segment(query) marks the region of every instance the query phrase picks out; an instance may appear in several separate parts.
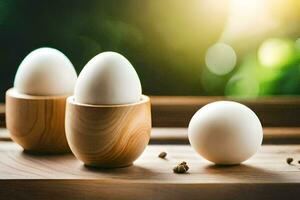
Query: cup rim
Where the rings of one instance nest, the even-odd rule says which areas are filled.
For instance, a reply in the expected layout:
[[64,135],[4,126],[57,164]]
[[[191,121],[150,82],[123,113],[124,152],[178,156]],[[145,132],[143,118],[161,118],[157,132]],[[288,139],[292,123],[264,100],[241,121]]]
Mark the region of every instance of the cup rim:
[[150,97],[147,96],[142,94],[141,97],[140,101],[132,103],[124,104],[104,104],[98,105],[92,104],[88,104],[77,102],[76,102],[74,97],[73,95],[68,97],[67,99],[67,103],[70,104],[78,106],[87,107],[103,108],[114,107],[120,107],[133,106],[142,104],[146,103],[150,101]]
[[11,88],[6,91],[6,95],[7,95],[14,98],[29,100],[45,100],[59,99],[63,99],[68,97],[72,95],[72,94],[55,95],[52,96],[48,95],[34,95],[26,94],[18,92],[16,88]]

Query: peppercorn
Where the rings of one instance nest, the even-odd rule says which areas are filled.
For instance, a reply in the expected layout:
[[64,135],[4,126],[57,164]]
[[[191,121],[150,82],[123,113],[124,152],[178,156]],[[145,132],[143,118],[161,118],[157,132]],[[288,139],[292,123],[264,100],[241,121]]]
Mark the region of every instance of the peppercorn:
[[173,172],[176,173],[186,173],[189,169],[189,168],[186,162],[182,161],[184,162],[182,162],[173,168]]
[[173,170],[174,173],[186,173],[186,170],[184,166],[182,165],[178,165],[174,167]]
[[286,159],[287,164],[291,164],[293,162],[293,158],[290,158],[290,157]]
[[160,158],[164,159],[167,155],[167,153],[166,152],[162,152],[157,156]]

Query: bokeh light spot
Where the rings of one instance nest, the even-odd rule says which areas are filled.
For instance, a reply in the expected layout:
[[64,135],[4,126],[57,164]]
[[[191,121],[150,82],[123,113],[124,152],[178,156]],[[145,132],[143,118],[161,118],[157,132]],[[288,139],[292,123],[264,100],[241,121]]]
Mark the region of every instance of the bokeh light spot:
[[205,60],[206,65],[210,72],[211,72],[217,75],[223,75],[227,74],[233,70],[236,64],[236,60],[237,60],[236,54],[233,48],[230,46],[224,43],[216,43],[207,50]]
[[274,68],[278,68],[283,67],[287,65],[292,62],[295,58],[295,50],[293,42],[287,39],[271,38],[262,43],[258,51],[258,59],[261,64],[263,67]]

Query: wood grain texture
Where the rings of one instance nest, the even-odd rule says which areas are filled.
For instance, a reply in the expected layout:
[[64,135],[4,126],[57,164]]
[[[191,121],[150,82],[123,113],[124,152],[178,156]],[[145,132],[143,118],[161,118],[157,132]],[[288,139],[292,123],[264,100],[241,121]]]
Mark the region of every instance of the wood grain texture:
[[69,97],[67,100],[66,115],[66,129],[67,139],[71,149],[75,156],[89,166],[106,167],[122,167],[131,165],[133,161],[139,157],[149,142],[151,129],[151,113],[150,98],[143,96],[142,100],[137,103],[122,105],[101,106],[80,104],[75,103],[73,97]]
[[158,96],[156,97],[151,97],[152,103],[153,126],[158,127],[187,127],[190,120],[193,115],[198,109],[207,104],[211,102],[222,100],[233,100],[244,104],[253,110],[258,116],[262,123],[266,127],[300,127],[300,97],[271,97],[261,98],[253,100],[231,99],[224,97],[196,97],[164,96]]
[[5,200],[54,200],[52,199],[59,200],[97,200],[101,199],[110,200],[137,200],[135,199],[150,200],[208,200],[266,200],[270,199],[273,200],[299,200],[299,184],[249,184],[245,183],[241,184],[204,184],[187,184],[181,183],[175,184],[171,183],[167,184],[150,184],[110,182],[103,184],[103,182],[98,180],[58,180],[52,181],[40,180],[28,181],[11,180],[5,181],[5,185],[0,183],[1,189],[0,187],[1,196],[3,196]]
[[7,91],[6,96],[6,124],[12,139],[26,150],[36,153],[60,153],[69,152],[70,150],[67,143],[64,124],[65,114],[66,96],[45,97],[20,94],[12,89]]
[[[263,140],[263,144],[300,144],[300,127],[268,127],[263,129],[264,136]],[[189,144],[188,136],[188,132],[187,128],[155,128],[152,130],[151,139],[151,143],[154,144]]]
[[[207,97],[203,96],[195,97],[169,96],[151,96],[152,104],[152,121],[154,127],[187,127],[189,121],[194,113],[200,108],[208,103],[215,101],[222,100],[234,100],[245,104],[257,113],[257,114],[265,127],[300,127],[300,117],[296,117],[300,115],[300,97],[279,97],[281,96],[261,98],[253,100],[229,99],[225,97],[217,97],[211,96]],[[0,126],[5,124],[4,104],[0,105]]]
[[[214,199],[299,199],[300,191],[300,164],[288,165],[285,161],[287,157],[293,157],[296,161],[300,159],[300,145],[264,145],[257,154],[241,165],[225,167],[213,165],[196,154],[190,146],[186,145],[149,145],[133,166],[125,168],[109,169],[98,169],[85,167],[72,154],[40,156],[24,153],[20,147],[11,142],[0,142],[0,199],[108,199]],[[187,162],[190,168],[189,174],[173,174],[172,167],[183,160]],[[168,154],[166,159],[158,158],[158,154],[165,150]]]
[[5,128],[0,128],[0,141],[11,141],[11,137],[9,131]]
[[[300,127],[268,127],[263,129],[264,137],[263,144],[300,144]],[[152,128],[151,133],[150,144],[187,144],[189,143],[187,135],[187,128]],[[0,128],[0,141],[11,141],[10,136],[8,130],[5,128]]]

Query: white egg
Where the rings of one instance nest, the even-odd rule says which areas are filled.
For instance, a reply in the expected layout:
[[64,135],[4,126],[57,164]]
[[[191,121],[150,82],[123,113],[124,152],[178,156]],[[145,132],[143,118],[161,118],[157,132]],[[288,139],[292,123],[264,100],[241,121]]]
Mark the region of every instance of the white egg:
[[40,95],[42,96],[47,95],[51,96],[56,95],[72,94],[73,92],[77,77],[76,72],[72,64],[68,58],[64,54],[57,50],[52,48],[40,48],[33,51],[24,58],[17,71],[15,78],[14,84],[14,88],[19,92],[24,94],[33,95]]
[[86,104],[102,105],[105,104],[125,104],[132,103],[140,101],[142,93],[141,84],[138,76],[135,70],[129,61],[123,56],[117,53],[113,52],[105,52],[99,54],[90,60],[86,65],[81,72],[79,76],[75,87],[74,96],[76,102]]
[[260,121],[254,112],[246,106],[236,102],[228,101],[219,101],[217,102],[211,103],[203,107],[196,112],[189,123],[188,132],[188,136],[192,147],[203,157],[208,160],[217,164],[238,164],[246,160],[256,153],[262,143],[263,135],[262,125],[261,125]]

